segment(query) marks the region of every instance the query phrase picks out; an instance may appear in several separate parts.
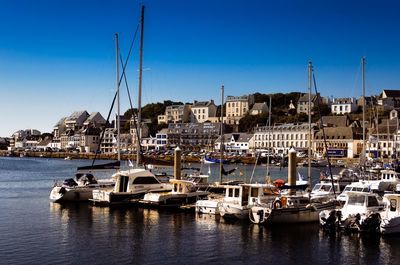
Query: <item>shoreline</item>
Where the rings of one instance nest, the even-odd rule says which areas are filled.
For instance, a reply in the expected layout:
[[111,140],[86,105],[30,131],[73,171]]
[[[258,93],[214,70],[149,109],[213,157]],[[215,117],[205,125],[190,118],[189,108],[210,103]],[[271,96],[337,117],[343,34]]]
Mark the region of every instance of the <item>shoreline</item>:
[[[64,159],[68,157],[71,159],[93,159],[96,155],[93,153],[81,153],[59,152],[44,152],[22,151],[16,151],[0,150],[0,157],[25,157],[48,158],[53,158]],[[146,164],[163,165],[173,165],[174,161],[174,155],[154,156],[156,155],[148,156],[144,155],[143,158]],[[237,157],[233,158],[229,157],[224,158],[232,161],[230,164],[254,164],[256,160],[254,157]],[[341,160],[345,161],[345,167],[353,166],[360,163],[358,158],[350,159],[352,158],[331,158],[331,163],[334,168],[337,160]],[[182,156],[182,163],[201,163],[201,157]],[[117,154],[97,154],[96,159],[103,160],[117,160]],[[136,161],[136,154],[121,154],[121,160],[127,160]],[[298,159],[297,162],[304,161],[304,159]],[[259,162],[259,164],[266,164],[263,162]]]

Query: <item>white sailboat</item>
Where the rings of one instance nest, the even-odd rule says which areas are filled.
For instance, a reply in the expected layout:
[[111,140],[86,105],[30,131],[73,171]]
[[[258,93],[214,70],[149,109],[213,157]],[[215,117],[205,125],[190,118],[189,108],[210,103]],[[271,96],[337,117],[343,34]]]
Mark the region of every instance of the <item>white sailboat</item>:
[[[93,191],[93,197],[92,201],[96,204],[113,204],[130,203],[138,199],[143,198],[146,192],[155,191],[155,192],[172,190],[172,186],[159,181],[151,171],[139,167],[141,152],[140,147],[141,109],[141,101],[142,79],[143,44],[144,18],[144,6],[141,7],[141,17],[140,24],[141,26],[140,49],[139,84],[138,93],[138,97],[137,138],[138,136],[137,145],[137,168],[130,169],[126,171],[120,171],[113,175],[113,177],[116,181],[114,189],[110,190],[97,189]],[[119,58],[118,53],[118,35],[116,35],[117,57],[117,91],[119,91],[119,85],[118,62]],[[120,156],[119,147],[119,136],[117,140],[118,144],[118,156]],[[117,127],[120,127],[118,123]]]

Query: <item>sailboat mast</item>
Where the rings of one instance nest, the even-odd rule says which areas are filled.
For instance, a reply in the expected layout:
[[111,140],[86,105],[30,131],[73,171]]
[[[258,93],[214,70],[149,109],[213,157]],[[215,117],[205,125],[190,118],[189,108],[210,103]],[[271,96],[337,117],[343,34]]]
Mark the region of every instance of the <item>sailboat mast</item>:
[[312,77],[312,63],[313,62],[309,61],[308,66],[308,125],[309,129],[308,136],[308,184],[311,189],[311,135],[312,131],[311,126],[311,97]]
[[363,166],[365,164],[366,154],[366,137],[365,118],[366,107],[365,88],[365,57],[363,57],[362,60],[362,87],[363,107],[363,130],[363,142],[362,155],[361,160],[362,158],[362,162]]
[[119,76],[119,48],[118,37],[118,33],[115,34],[116,55],[116,82],[117,102],[117,117],[116,121],[117,131],[117,147],[118,161],[122,160],[121,159],[120,148],[120,103]]
[[269,177],[269,167],[270,161],[271,143],[271,138],[270,140],[271,134],[271,121],[272,99],[271,94],[269,97],[269,107],[268,124],[268,146],[267,163],[267,177]]
[[139,75],[138,96],[138,107],[137,128],[137,144],[136,161],[138,167],[140,165],[141,143],[140,144],[141,139],[141,107],[142,87],[142,80],[143,48],[144,24],[144,5],[142,5],[141,12],[141,27],[140,44],[139,53],[140,51],[139,60]]
[[224,96],[224,85],[222,85],[221,88],[221,105],[220,128],[221,141],[220,144],[220,183],[222,183],[222,175],[223,163],[224,140],[223,121],[223,114]]

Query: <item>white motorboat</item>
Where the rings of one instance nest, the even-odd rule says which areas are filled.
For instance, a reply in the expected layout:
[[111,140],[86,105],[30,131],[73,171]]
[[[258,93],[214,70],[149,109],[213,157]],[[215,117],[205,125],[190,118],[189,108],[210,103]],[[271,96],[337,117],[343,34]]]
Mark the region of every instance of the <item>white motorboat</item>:
[[381,220],[379,212],[383,210],[384,206],[378,194],[367,192],[348,192],[346,195],[347,199],[344,205],[341,209],[331,211],[327,210],[320,213],[320,225],[326,230],[330,230],[343,229],[347,231],[352,231],[357,232],[361,231],[374,232],[379,231],[380,224]]
[[179,179],[170,179],[170,186],[172,186],[172,190],[165,192],[157,192],[151,191],[147,192],[139,202],[142,204],[153,206],[163,206],[178,207],[195,203],[198,200],[206,198],[209,192],[200,190],[196,187],[196,183],[192,181]]
[[109,190],[113,189],[115,184],[115,180],[111,179],[95,179],[93,175],[89,173],[85,174],[77,173],[74,180],[74,178],[65,179],[63,183],[55,183],[50,193],[49,199],[53,202],[74,202],[87,201],[92,198],[92,191],[96,189]]
[[338,203],[334,200],[322,202],[311,203],[310,199],[301,195],[284,195],[277,197],[269,204],[254,205],[249,212],[249,217],[252,222],[258,224],[276,224],[295,223],[318,222],[319,218],[319,213],[324,210],[337,208]]
[[346,194],[349,192],[355,191],[358,192],[370,192],[370,184],[367,183],[363,181],[358,181],[360,182],[354,182],[346,186],[342,192],[337,198],[338,201],[343,204],[346,202],[347,198]]
[[91,200],[96,204],[126,204],[136,202],[140,199],[142,199],[147,192],[163,192],[171,190],[172,186],[169,184],[160,182],[154,174],[148,170],[139,168],[135,168],[124,171],[120,171],[114,174],[113,177],[116,181],[114,189],[110,190],[97,189],[93,190],[93,197]]
[[318,202],[328,201],[334,199],[339,193],[340,195],[340,188],[339,183],[335,182],[333,186],[331,181],[320,181],[322,182],[316,184],[312,190],[310,195],[311,197],[311,201],[314,202],[320,201]]
[[400,173],[393,170],[386,170],[386,169],[380,171],[380,180],[373,180],[368,182],[371,184],[371,190],[375,192],[395,191],[396,189],[396,185],[400,183]]
[[279,192],[275,186],[271,184],[241,184],[239,185],[234,185],[226,186],[225,196],[222,201],[218,205],[218,209],[219,213],[223,218],[228,219],[247,219],[249,214],[249,210],[251,206],[266,203],[276,197]]
[[385,194],[383,198],[384,202],[386,203],[386,207],[384,211],[381,214],[382,222],[381,220],[380,230],[382,234],[387,234],[400,233],[400,194]]

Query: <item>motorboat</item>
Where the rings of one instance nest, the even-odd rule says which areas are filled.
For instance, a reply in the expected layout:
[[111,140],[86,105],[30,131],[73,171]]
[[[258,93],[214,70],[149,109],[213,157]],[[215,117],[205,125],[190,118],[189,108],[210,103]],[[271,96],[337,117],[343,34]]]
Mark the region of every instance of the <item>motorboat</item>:
[[167,183],[163,183],[149,170],[141,168],[135,168],[124,171],[120,171],[114,174],[113,177],[116,181],[114,188],[111,190],[97,189],[93,190],[93,197],[91,200],[96,204],[104,204],[108,205],[113,204],[127,204],[136,202],[144,197],[145,194],[149,192],[163,192],[172,190],[172,185]]
[[276,197],[279,192],[275,186],[271,184],[245,184],[226,186],[225,196],[222,201],[218,205],[218,210],[220,215],[225,219],[248,219],[249,209],[254,205],[266,203]]
[[385,201],[386,207],[384,211],[379,214],[381,214],[381,218],[382,220],[380,226],[380,230],[382,234],[389,234],[400,233],[400,194],[385,194],[383,198],[384,203]]
[[342,192],[342,193],[337,196],[337,200],[341,203],[343,204],[346,202],[347,198],[346,194],[349,192],[355,191],[358,192],[370,192],[370,184],[367,183],[363,181],[357,181],[359,182],[354,182],[346,186]]
[[346,195],[347,199],[342,209],[322,211],[319,216],[321,225],[324,230],[333,231],[340,229],[351,232],[379,232],[381,220],[380,213],[384,209],[384,205],[378,194],[367,192],[348,192]]
[[172,186],[172,190],[163,192],[159,191],[151,191],[147,192],[139,202],[144,205],[155,206],[159,206],[180,207],[185,205],[189,205],[194,203],[198,200],[206,198],[209,193],[208,191],[203,191],[198,189],[195,182],[189,180],[175,179],[170,179],[170,186]]
[[311,200],[312,202],[323,201],[328,201],[332,199],[337,199],[335,198],[339,193],[340,195],[340,188],[339,183],[335,182],[334,181],[333,186],[331,181],[322,180],[321,182],[316,184],[313,188],[310,194]]
[[386,191],[390,191],[394,192],[396,189],[396,185],[400,183],[400,173],[395,171],[396,170],[389,170],[385,169],[380,171],[380,180],[372,180],[368,182],[371,184],[371,190],[374,192],[380,192],[382,193]]
[[337,201],[333,200],[322,202],[311,202],[310,198],[300,195],[282,195],[277,197],[270,203],[258,205],[254,205],[249,212],[249,218],[251,222],[258,224],[280,224],[295,223],[318,222],[319,218],[319,213],[324,210],[331,210],[336,208],[338,204]]
[[90,173],[82,174],[84,173],[77,173],[74,178],[69,178],[63,181],[62,183],[56,182],[53,187],[50,193],[49,199],[53,202],[74,202],[87,201],[92,198],[92,190],[109,190],[113,189],[115,184],[115,180],[111,179],[97,179]]

